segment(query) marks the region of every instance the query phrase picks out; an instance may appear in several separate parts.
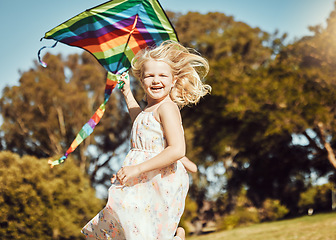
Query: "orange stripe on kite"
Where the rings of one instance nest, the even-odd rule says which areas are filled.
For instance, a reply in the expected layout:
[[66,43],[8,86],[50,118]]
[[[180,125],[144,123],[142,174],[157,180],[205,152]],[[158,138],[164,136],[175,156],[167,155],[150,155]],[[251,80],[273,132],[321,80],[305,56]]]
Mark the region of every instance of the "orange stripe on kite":
[[108,33],[96,38],[92,38],[82,39],[71,43],[70,45],[77,46],[84,48],[88,50],[93,53],[98,52],[105,51],[118,46],[125,44],[126,41],[127,43],[128,36],[127,32],[128,33],[132,32],[131,31],[133,26],[131,25],[130,25],[122,29],[116,30],[112,32]]
[[92,117],[92,119],[97,125],[98,123],[99,122],[101,118],[95,113]]
[[99,117],[100,118],[103,116],[104,112],[105,111],[99,108],[96,112],[95,115],[96,113]]

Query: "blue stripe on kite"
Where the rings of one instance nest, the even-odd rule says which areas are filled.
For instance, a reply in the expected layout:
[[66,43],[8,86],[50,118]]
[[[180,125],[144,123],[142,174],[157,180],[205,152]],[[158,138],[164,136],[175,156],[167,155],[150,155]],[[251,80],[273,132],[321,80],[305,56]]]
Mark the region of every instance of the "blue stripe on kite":
[[[141,5],[139,9],[139,17],[146,28],[147,32],[151,35],[153,39],[155,39],[156,42],[160,42],[164,40],[162,38],[160,34],[160,33],[157,29],[158,26],[154,26],[152,21],[149,17],[143,5]],[[166,30],[162,28],[162,31],[166,32]],[[151,27],[146,27],[149,26]]]
[[[115,74],[121,74],[127,70],[128,68],[129,70],[129,63],[128,66],[124,66],[124,65],[121,61],[120,63],[118,62],[113,62],[113,63],[105,65],[103,65],[104,68],[109,69],[110,69],[110,73],[111,72]],[[118,63],[119,65],[118,69],[117,70]],[[116,70],[111,70],[113,69],[114,69]]]
[[[108,65],[103,65],[104,68],[113,73],[119,75],[126,71],[130,68],[130,64],[129,64],[126,66],[125,67],[123,63],[119,63],[119,67],[118,64],[118,62],[115,62],[117,63],[113,63]],[[117,68],[118,65],[118,70]]]
[[[149,29],[147,29],[143,22],[141,18],[138,18],[137,24],[136,27],[139,32],[140,33],[142,37],[145,41],[148,47],[149,46],[153,46],[156,42],[159,43],[155,45],[160,45],[161,41],[155,41],[158,39],[153,39],[151,34],[149,33]],[[141,47],[140,45],[139,47]],[[143,45],[142,47],[144,47]]]
[[87,122],[83,127],[82,129],[84,130],[86,134],[90,135],[93,131],[93,127],[92,129],[91,127]]

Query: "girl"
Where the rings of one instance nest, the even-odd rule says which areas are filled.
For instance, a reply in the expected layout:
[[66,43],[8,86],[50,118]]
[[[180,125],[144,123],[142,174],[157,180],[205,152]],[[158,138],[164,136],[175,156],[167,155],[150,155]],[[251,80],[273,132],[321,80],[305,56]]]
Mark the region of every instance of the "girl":
[[132,73],[141,83],[146,95],[148,105],[143,111],[136,101],[131,91],[128,78],[123,75],[122,79],[125,83],[122,90],[133,124],[131,135],[131,149],[124,161],[123,166],[116,174],[117,181],[113,183],[109,190],[109,195],[106,207],[81,230],[90,239],[165,240],[172,240],[177,229],[176,239],[184,239],[184,230],[177,227],[183,212],[189,182],[187,173],[182,162],[192,170],[195,166],[185,157],[185,142],[179,109],[186,105],[197,103],[201,97],[211,91],[210,86],[203,84],[201,80],[207,74],[209,67],[207,61],[197,54],[193,53],[178,43],[166,41],[156,48],[142,50],[134,58],[132,62]]

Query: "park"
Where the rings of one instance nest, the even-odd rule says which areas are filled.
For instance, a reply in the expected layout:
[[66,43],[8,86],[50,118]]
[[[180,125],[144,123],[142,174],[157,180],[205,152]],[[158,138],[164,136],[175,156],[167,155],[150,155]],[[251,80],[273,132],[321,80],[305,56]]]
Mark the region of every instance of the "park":
[[[181,12],[165,11],[175,31],[181,44],[207,59],[210,69],[204,83],[211,85],[211,93],[203,97],[197,105],[181,108],[186,148],[186,156],[197,165],[197,173],[189,173],[189,190],[180,224],[190,240],[220,239],[233,240],[261,239],[274,240],[329,240],[336,236],[336,63],[336,4],[324,24],[309,27],[310,35],[290,40],[286,33],[263,31],[222,12]],[[18,84],[4,87],[0,96],[0,113],[1,117],[0,142],[0,239],[84,239],[80,230],[106,203],[112,175],[118,171],[131,145],[130,136],[132,123],[120,90],[115,89],[104,106],[105,113],[92,134],[85,139],[64,163],[50,168],[48,161],[61,158],[85,123],[103,103],[107,72],[92,54],[85,51],[68,54],[54,54],[45,50],[42,56],[48,67],[42,67],[35,59],[30,70],[20,72]],[[144,93],[140,83],[131,74],[132,92],[141,107],[145,106]]]

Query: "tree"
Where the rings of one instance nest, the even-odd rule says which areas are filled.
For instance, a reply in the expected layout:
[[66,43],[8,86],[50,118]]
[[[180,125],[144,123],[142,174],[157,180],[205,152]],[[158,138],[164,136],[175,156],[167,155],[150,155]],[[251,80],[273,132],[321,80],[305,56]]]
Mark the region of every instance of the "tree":
[[336,46],[335,42],[336,14],[335,10],[331,12],[325,29],[320,26],[310,27],[314,35],[310,37],[305,37],[285,49],[279,55],[277,62],[278,69],[287,69],[286,73],[291,77],[295,77],[296,81],[304,95],[304,101],[297,101],[297,109],[291,110],[298,110],[296,114],[298,119],[294,131],[299,134],[303,135],[309,143],[308,147],[312,149],[316,167],[322,175],[331,170],[322,161],[328,159],[335,172],[336,164],[335,153],[333,149],[335,146],[335,102],[336,98],[335,75],[336,58],[335,50]]
[[69,161],[66,167],[62,166],[51,170],[45,163],[46,159],[39,160],[34,157],[28,156],[20,157],[16,154],[5,151],[0,153],[0,234],[3,239],[83,239],[80,230],[103,206],[102,202],[95,197],[95,191],[91,188],[90,183],[83,173],[73,162]]
[[[204,15],[197,13],[190,13],[177,19],[176,30],[182,32],[179,36],[183,44],[196,48],[200,53],[208,58],[211,68],[207,81],[213,88],[212,94],[203,99],[197,107],[183,110],[184,123],[189,146],[188,151],[189,157],[205,168],[222,162],[225,168],[227,181],[222,183],[224,188],[233,195],[228,200],[234,204],[237,191],[243,184],[248,190],[248,195],[257,207],[267,198],[279,199],[295,214],[298,210],[297,204],[300,197],[300,192],[305,191],[311,172],[317,171],[321,177],[334,170],[327,161],[334,158],[333,144],[334,140],[335,85],[333,81],[335,74],[335,42],[334,25],[335,13],[331,13],[326,30],[319,27],[312,28],[315,32],[313,37],[305,37],[285,47],[283,43],[286,35],[279,37],[269,34],[240,22],[235,22],[232,18],[219,13],[211,13]],[[309,144],[296,144],[293,140],[294,135],[304,137]]]
[[[226,176],[229,180],[233,174],[231,167],[236,164],[233,159],[244,149],[239,143],[242,139],[246,142],[252,139],[247,139],[249,135],[244,135],[249,131],[258,131],[255,125],[263,116],[255,119],[249,109],[254,106],[247,95],[254,73],[259,69],[267,67],[276,51],[280,48],[285,35],[280,39],[257,28],[252,28],[244,23],[234,21],[233,17],[229,17],[221,13],[209,13],[204,15],[197,13],[189,13],[176,20],[176,29],[183,44],[194,48],[209,60],[210,66],[210,71],[207,81],[213,88],[211,95],[206,97],[194,108],[187,108],[182,110],[188,147],[188,156],[206,169],[210,166],[222,163],[226,170]],[[201,191],[206,191],[206,187],[196,186],[202,176],[194,177],[192,195],[197,198],[207,196]],[[249,115],[247,119],[244,115],[245,111]],[[240,186],[231,189],[239,190]],[[224,188],[226,183],[222,182]],[[202,203],[201,199],[197,202]]]
[[[60,157],[67,149],[81,128],[90,118],[99,106],[103,102],[106,72],[90,54],[85,52],[81,55],[70,55],[67,60],[63,60],[61,55],[55,56],[47,54],[44,59],[48,64],[48,68],[43,68],[37,64],[30,70],[22,74],[19,86],[5,88],[0,103],[1,111],[4,121],[2,128],[6,149],[22,155],[27,154],[39,157]],[[102,183],[106,180],[96,173],[103,167],[110,177],[111,171],[108,163],[116,149],[124,143],[128,138],[130,122],[128,115],[118,93],[113,93],[106,107],[106,113],[92,135],[83,142],[73,154],[76,163],[84,172],[90,172],[93,183]],[[88,152],[88,146],[95,144],[94,151]]]

